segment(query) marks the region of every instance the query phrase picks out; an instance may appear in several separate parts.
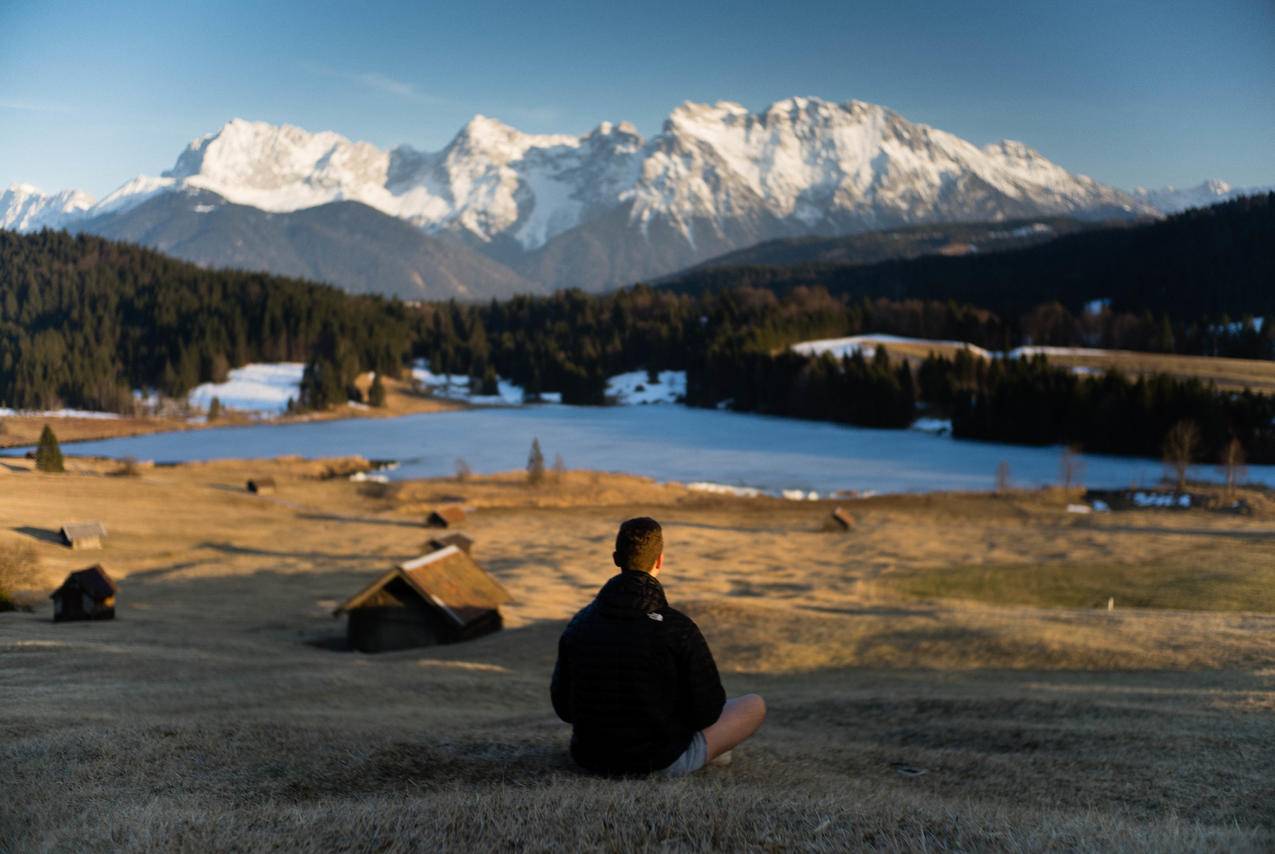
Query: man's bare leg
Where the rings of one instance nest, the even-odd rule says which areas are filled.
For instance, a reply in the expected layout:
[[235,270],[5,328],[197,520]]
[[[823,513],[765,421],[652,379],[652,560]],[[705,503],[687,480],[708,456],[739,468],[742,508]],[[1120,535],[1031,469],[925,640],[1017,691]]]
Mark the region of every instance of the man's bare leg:
[[748,694],[736,698],[728,699],[718,720],[703,732],[707,746],[709,762],[726,753],[752,736],[764,722],[766,714],[766,706],[762,697],[756,694]]

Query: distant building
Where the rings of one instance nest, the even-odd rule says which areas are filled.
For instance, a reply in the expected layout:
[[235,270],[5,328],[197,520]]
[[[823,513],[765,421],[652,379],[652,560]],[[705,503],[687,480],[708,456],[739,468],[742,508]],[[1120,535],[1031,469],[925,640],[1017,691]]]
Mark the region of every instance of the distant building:
[[464,509],[457,505],[450,505],[434,509],[428,516],[425,523],[427,527],[433,527],[446,528],[455,526],[464,521],[466,515]]
[[89,568],[72,572],[58,589],[51,594],[55,622],[79,620],[105,620],[114,618],[117,586],[100,564]]
[[467,554],[471,554],[474,540],[462,533],[452,533],[443,536],[432,538],[426,543],[427,551],[436,551],[451,546],[455,546]]
[[498,607],[511,599],[506,590],[456,545],[450,546],[396,566],[335,610],[334,615],[349,614],[347,631],[350,645],[357,650],[370,653],[468,640],[500,629],[504,625]]
[[276,490],[276,483],[273,477],[263,477],[248,480],[246,487],[247,491],[254,494],[265,495],[273,494]]
[[59,531],[59,535],[63,544],[75,550],[96,549],[102,548],[106,533],[105,526],[99,522],[86,522],[82,523],[72,523],[63,525]]

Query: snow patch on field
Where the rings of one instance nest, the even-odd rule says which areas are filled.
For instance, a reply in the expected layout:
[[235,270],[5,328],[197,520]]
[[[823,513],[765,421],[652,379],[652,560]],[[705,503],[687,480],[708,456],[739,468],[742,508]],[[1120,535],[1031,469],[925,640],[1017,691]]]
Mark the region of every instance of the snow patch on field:
[[952,423],[950,419],[943,419],[926,417],[916,419],[911,425],[911,429],[936,435],[950,435],[952,431]]
[[792,345],[791,349],[800,354],[809,356],[830,354],[837,358],[851,356],[856,353],[862,353],[865,358],[873,358],[879,345],[888,348],[893,344],[899,345],[936,346],[952,347],[967,350],[973,355],[989,359],[993,356],[989,351],[966,342],[949,340],[934,340],[882,334],[866,334],[840,338],[820,339],[803,342]]
[[0,417],[16,416],[50,418],[70,418],[104,420],[120,419],[120,415],[116,413],[73,409],[63,409],[39,411],[25,410],[17,410],[5,407],[0,407]]
[[[475,405],[522,405],[524,394],[522,387],[504,379],[498,378],[498,393],[494,395],[470,394],[469,376],[458,374],[436,374],[429,369],[427,360],[419,359],[414,362],[411,372],[413,379],[427,386],[432,394],[441,398],[466,402]],[[547,402],[555,402],[560,399],[560,395],[546,394],[541,397]]]
[[764,494],[762,490],[752,487],[736,486],[711,482],[693,482],[686,485],[692,491],[713,494],[728,495],[740,497],[758,497]]
[[206,409],[214,397],[219,399],[223,407],[262,414],[279,414],[286,411],[289,399],[296,400],[299,396],[299,388],[305,364],[297,362],[278,363],[253,363],[231,370],[225,382],[200,384],[191,392],[188,399],[191,405]]
[[650,382],[647,371],[641,370],[619,374],[608,379],[606,390],[606,397],[622,405],[663,403],[675,403],[685,397],[687,381],[686,372],[668,370],[659,372],[656,382]]

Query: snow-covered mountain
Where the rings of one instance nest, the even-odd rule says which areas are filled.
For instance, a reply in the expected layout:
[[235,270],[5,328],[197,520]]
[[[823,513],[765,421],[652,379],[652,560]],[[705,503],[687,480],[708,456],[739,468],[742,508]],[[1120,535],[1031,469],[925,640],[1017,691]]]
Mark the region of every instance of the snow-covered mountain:
[[1275,191],[1275,185],[1268,187],[1235,188],[1228,183],[1218,179],[1209,179],[1196,186],[1182,189],[1171,186],[1158,189],[1150,189],[1139,187],[1131,192],[1134,197],[1164,214],[1173,214],[1192,208],[1209,206],[1243,196]]
[[84,214],[94,203],[93,197],[78,190],[67,190],[51,195],[46,195],[30,184],[15,184],[0,193],[0,228],[22,231],[38,230],[42,228],[59,228]]
[[660,133],[646,140],[628,123],[604,123],[583,136],[526,134],[493,119],[477,115],[442,151],[426,152],[403,146],[388,151],[335,134],[236,119],[191,143],[162,176],[135,178],[95,204],[82,193],[43,198],[25,186],[0,196],[0,225],[24,230],[44,226],[99,227],[167,193],[212,193],[231,203],[273,213],[295,212],[338,202],[359,202],[437,237],[457,239],[538,284],[596,289],[657,275],[766,239],[809,234],[837,235],[917,223],[1000,220],[1051,215],[1100,218],[1156,215],[1161,196],[1127,193],[1066,170],[1021,143],[1006,141],[980,147],[940,130],[909,121],[884,107],[856,101],[837,103],[811,98],[789,98],[754,114],[737,103],[684,104],[671,112]]

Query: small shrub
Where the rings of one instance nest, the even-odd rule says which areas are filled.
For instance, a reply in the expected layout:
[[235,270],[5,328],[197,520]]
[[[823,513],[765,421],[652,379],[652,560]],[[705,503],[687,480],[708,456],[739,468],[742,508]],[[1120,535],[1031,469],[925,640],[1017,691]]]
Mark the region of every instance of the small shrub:
[[39,439],[35,459],[36,469],[43,472],[58,473],[65,471],[63,458],[59,443],[50,426],[45,424]]
[[141,477],[141,468],[138,460],[134,457],[129,456],[122,459],[118,468],[111,474],[121,477]]
[[207,420],[210,422],[218,420],[222,414],[222,404],[218,396],[214,396],[210,401],[207,414]]
[[15,610],[18,606],[13,597],[13,591],[20,585],[31,580],[39,567],[39,558],[33,546],[27,543],[17,542],[2,542],[0,546],[0,611]]
[[567,469],[564,458],[558,452],[555,456],[552,468],[552,478],[555,483],[561,483],[565,476]]
[[528,483],[533,486],[537,486],[544,482],[546,472],[544,456],[537,438],[533,438],[527,465],[527,473]]
[[455,476],[457,481],[462,482],[468,481],[472,476],[472,469],[464,458],[457,458],[455,462]]

